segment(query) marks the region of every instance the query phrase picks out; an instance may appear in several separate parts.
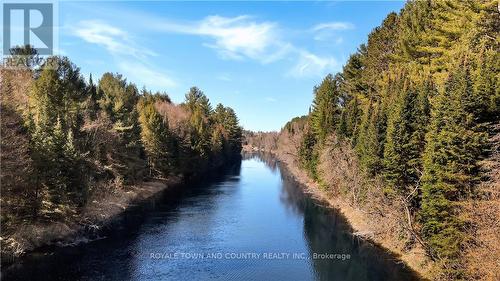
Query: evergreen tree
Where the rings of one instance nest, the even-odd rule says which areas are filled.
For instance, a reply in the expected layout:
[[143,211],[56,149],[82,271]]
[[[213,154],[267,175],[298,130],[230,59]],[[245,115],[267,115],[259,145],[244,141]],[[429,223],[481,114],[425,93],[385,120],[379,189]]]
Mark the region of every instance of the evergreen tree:
[[345,109],[343,113],[346,117],[346,131],[347,137],[352,138],[352,145],[354,146],[356,145],[361,121],[362,113],[359,101],[356,95],[349,103]]
[[369,104],[367,109],[365,112],[360,125],[360,130],[357,139],[356,147],[355,147],[360,159],[360,162],[365,171],[371,175],[375,173],[380,169],[381,161],[379,154],[379,145],[377,131],[378,114],[376,112],[378,105]]
[[300,144],[300,148],[298,154],[299,160],[302,168],[306,170],[311,178],[318,180],[317,168],[319,157],[316,147],[317,143],[317,140],[313,132],[308,128],[305,131]]
[[500,80],[497,75],[500,69],[500,53],[494,50],[483,50],[483,55],[476,59],[479,61],[477,62],[478,66],[475,72],[474,83],[474,90],[472,95],[468,99],[468,105],[469,109],[474,115],[477,122],[488,122],[495,121],[500,119]]
[[363,67],[361,79],[362,79],[368,93],[371,95],[370,98],[378,100],[380,99],[380,80],[383,75],[389,68],[390,64],[393,60],[393,55],[396,49],[398,32],[398,15],[394,13],[389,13],[380,26],[376,27],[368,36],[368,43],[366,46],[366,50],[361,58]]
[[138,91],[135,85],[126,83],[128,82],[119,74],[105,73],[99,81],[99,94],[100,98],[99,103],[101,107],[108,115],[115,124],[116,129],[124,133],[124,138],[131,142],[133,142],[139,139],[137,121],[137,114],[135,106],[139,98]]
[[208,98],[198,88],[194,87],[186,94],[186,99],[185,103],[190,111],[191,138],[191,148],[202,158],[206,160],[210,154],[211,120],[210,119],[212,110]]
[[458,216],[456,202],[471,193],[474,184],[478,178],[478,166],[477,162],[481,155],[486,138],[485,134],[478,131],[472,113],[467,111],[467,97],[472,95],[473,88],[467,67],[461,66],[452,72],[446,84],[445,91],[437,95],[432,113],[432,119],[424,156],[424,174],[422,178],[422,186],[423,194],[420,218],[423,225],[422,233],[437,256],[444,259],[456,259],[460,252],[460,245],[463,240],[462,223]]
[[429,108],[427,94],[430,89],[428,86],[421,86],[419,90],[416,85],[409,85],[410,81],[406,81],[392,110],[388,121],[387,136],[387,141],[384,153],[384,164],[385,168],[384,175],[388,182],[401,193],[406,194],[419,181],[421,168],[421,156],[425,143],[424,137],[426,129],[428,112]]
[[324,79],[320,85],[314,89],[315,97],[313,101],[311,114],[310,115],[311,128],[320,143],[321,143],[325,140],[327,136],[333,132],[337,123],[340,118],[339,99],[339,92],[337,83],[338,77],[334,78],[333,75],[329,74]]
[[88,114],[90,118],[95,119],[100,108],[99,106],[99,102],[100,96],[99,98],[97,88],[93,81],[92,74],[90,74],[89,81],[89,82],[87,86],[87,95],[88,97],[86,102],[86,106],[87,114]]
[[217,123],[212,131],[211,140],[211,150],[214,158],[218,158],[220,159],[224,157],[226,153],[225,152],[228,148],[227,137],[224,135],[226,132],[222,125]]
[[113,130],[119,135],[120,147],[117,151],[116,156],[117,160],[123,168],[121,169],[125,180],[130,181],[140,178],[141,171],[143,171],[146,165],[144,153],[144,149],[141,142],[141,130],[139,122],[139,114],[136,107],[139,99],[138,89],[134,84],[130,84],[119,74],[105,73],[99,81],[98,97],[100,97],[99,104],[101,108],[107,115],[113,124]]
[[169,131],[168,130],[168,123],[157,111],[151,102],[147,102],[143,105],[140,101],[139,105],[140,111],[139,119],[141,126],[141,138],[148,160],[150,171],[150,175],[158,174],[168,175],[171,171],[173,167],[172,159],[173,147]]
[[242,129],[239,125],[238,119],[233,109],[229,107],[224,107],[220,110],[223,110],[224,119],[219,121],[219,122],[227,133],[227,141],[228,145],[226,153],[226,156],[231,157],[240,154],[241,149],[242,133]]
[[50,189],[53,202],[57,203],[61,203],[69,181],[65,170],[67,162],[65,150],[66,138],[65,132],[64,132],[60,118],[58,118],[56,123],[53,129],[50,137],[48,154],[52,156],[49,160],[51,164],[51,175],[49,179],[51,189]]
[[34,83],[29,95],[28,126],[31,136],[30,144],[35,167],[39,175],[37,181],[39,185],[46,186],[53,202],[58,204],[68,199],[67,192],[79,193],[82,186],[79,182],[78,153],[73,136],[74,132],[79,133],[82,121],[81,103],[86,97],[84,80],[79,73],[79,69],[66,58],[54,58],[57,68],[47,67],[42,67],[39,77]]

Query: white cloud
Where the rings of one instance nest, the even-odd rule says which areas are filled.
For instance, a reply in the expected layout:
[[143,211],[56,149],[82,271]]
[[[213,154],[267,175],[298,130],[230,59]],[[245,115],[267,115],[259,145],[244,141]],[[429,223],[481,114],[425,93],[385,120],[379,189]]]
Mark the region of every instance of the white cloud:
[[217,51],[220,56],[225,59],[241,60],[247,58],[261,61],[263,63],[268,63],[281,58],[287,51],[290,45],[280,42],[279,35],[276,24],[271,22],[257,22],[251,17],[247,15],[243,15],[235,17],[225,17],[214,15],[205,17],[202,21],[183,23],[177,23],[161,21],[157,21],[154,27],[161,31],[204,36],[211,38],[213,42],[204,43],[204,46],[210,47]]
[[268,102],[275,102],[278,100],[272,97],[267,97],[264,99]]
[[133,41],[128,33],[114,26],[112,26],[104,22],[96,20],[88,20],[79,22],[75,27],[70,28],[74,35],[90,43],[96,44],[106,48],[110,52],[114,54],[124,54],[131,55],[138,58],[143,58],[147,56],[156,56],[157,54],[146,48],[138,45]]
[[119,69],[130,81],[139,83],[147,87],[152,87],[156,89],[163,89],[176,86],[176,82],[170,77],[164,73],[154,68],[150,62],[150,58],[158,55],[156,53],[138,44],[133,40],[131,35],[121,29],[101,21],[95,20],[82,21],[70,29],[74,35],[89,43],[95,44],[105,48],[108,53],[115,59]]
[[141,81],[145,86],[149,87],[153,87],[157,89],[167,88],[176,86],[175,81],[165,74],[152,68],[152,67],[139,62],[133,62],[123,61],[118,64],[121,71],[129,78],[133,81]]
[[355,28],[353,24],[346,22],[328,22],[326,23],[322,23],[318,24],[311,28],[311,32],[314,33],[314,40],[319,41],[331,41],[338,45],[343,42],[343,38],[338,36],[339,32]]
[[309,77],[325,75],[326,73],[338,71],[340,64],[332,57],[321,57],[306,51],[300,51],[299,58],[297,64],[286,74],[292,77],[298,78],[303,77]]
[[[145,29],[160,32],[183,34],[199,36],[206,39],[203,45],[216,51],[219,57],[230,60],[254,60],[264,64],[270,63],[285,59],[295,62],[284,74],[295,78],[317,76],[337,69],[339,65],[333,57],[315,54],[284,39],[284,35],[277,23],[266,21],[258,21],[255,17],[244,15],[233,17],[225,17],[217,15],[208,16],[197,21],[172,21],[152,16],[142,16],[135,18],[131,15],[129,20],[137,22]],[[149,58],[157,54],[139,45],[130,34],[121,29],[98,20],[81,21],[73,30],[73,34],[88,42],[104,47],[112,56],[120,58],[120,69],[127,75],[132,75],[147,85],[173,86],[177,83],[162,72],[149,68],[151,64]],[[354,28],[352,24],[345,22],[330,22],[319,24],[308,30],[313,33],[316,40],[324,40],[337,30],[344,30]],[[220,74],[214,78],[223,81],[230,81],[231,77]],[[342,37],[338,37],[333,41],[337,44],[342,43]]]
[[344,30],[353,29],[354,27],[355,26],[351,23],[347,22],[329,22],[325,23],[321,23],[316,25],[312,28],[313,31],[328,30]]
[[[204,36],[212,39],[214,41],[202,45],[216,50],[219,56],[224,59],[238,60],[251,59],[259,61],[262,63],[270,63],[288,57],[298,61],[285,75],[296,78],[305,77],[309,77],[317,75],[322,75],[338,66],[337,61],[331,57],[321,57],[311,53],[304,49],[296,47],[292,43],[282,40],[277,24],[270,22],[256,22],[252,16],[244,15],[230,18],[216,15],[206,17],[200,21],[194,22],[170,22],[159,20],[151,24],[154,28],[161,31],[166,32]],[[347,29],[352,27],[349,23],[342,23],[326,23],[315,26],[313,30],[338,29]],[[223,77],[216,77],[220,80],[227,80]],[[267,97],[266,101],[271,101]]]

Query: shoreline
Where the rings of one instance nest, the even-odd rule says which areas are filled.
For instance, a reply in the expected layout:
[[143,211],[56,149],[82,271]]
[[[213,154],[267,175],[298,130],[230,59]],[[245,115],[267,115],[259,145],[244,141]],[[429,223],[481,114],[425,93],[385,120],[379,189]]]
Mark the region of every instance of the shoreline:
[[125,186],[121,189],[110,192],[99,198],[95,197],[84,206],[77,210],[79,213],[61,221],[45,222],[41,221],[27,222],[17,227],[16,230],[7,237],[1,237],[2,248],[1,257],[1,263],[2,267],[10,266],[26,255],[35,252],[40,249],[53,246],[60,247],[76,245],[89,242],[100,239],[100,234],[106,230],[113,228],[113,224],[119,220],[123,214],[145,203],[166,191],[173,191],[182,186],[184,182],[180,177],[171,177],[167,179],[153,179],[132,185]]
[[[245,147],[244,151],[248,153],[269,153],[283,164],[288,173],[303,187],[305,193],[315,199],[326,203],[327,208],[333,209],[343,215],[353,230],[353,234],[378,246],[389,252],[402,261],[407,266],[417,273],[424,280],[428,280],[432,279],[432,263],[427,257],[424,250],[418,245],[407,251],[403,251],[397,243],[397,237],[392,237],[386,233],[382,233],[376,229],[374,225],[370,223],[370,215],[361,209],[352,206],[340,197],[332,198],[315,182],[303,171],[296,166],[293,161],[274,152],[264,151]],[[390,229],[385,230],[390,232]]]
[[57,247],[74,246],[102,239],[102,234],[116,229],[120,221],[127,212],[143,207],[157,196],[163,196],[167,191],[177,197],[176,192],[190,184],[195,184],[200,181],[217,177],[236,164],[235,159],[231,159],[221,165],[186,178],[182,175],[165,178],[150,178],[134,184],[124,186],[118,189],[112,189],[102,194],[96,194],[88,201],[86,205],[77,209],[78,213],[68,217],[64,220],[48,222],[40,221],[30,221],[19,226],[8,237],[0,236],[1,248],[1,267],[7,267],[15,263],[27,255],[49,247]]
[[[56,246],[70,246],[93,241],[100,238],[99,234],[106,229],[112,229],[114,224],[126,212],[145,203],[166,191],[174,191],[185,184],[180,177],[172,177],[168,179],[154,179],[125,187],[113,193],[109,193],[98,200],[94,199],[81,209],[81,214],[66,221],[58,221],[47,224],[37,222],[19,227],[8,239],[2,238],[2,267],[13,264],[24,256],[45,247]],[[367,240],[389,252],[402,261],[424,279],[430,279],[430,264],[425,256],[425,251],[418,246],[414,247],[409,251],[402,251],[394,241],[396,238],[389,239],[376,230],[374,226],[369,223],[370,215],[358,208],[352,206],[340,198],[331,198],[317,183],[312,180],[290,160],[273,152],[269,152],[244,149],[242,153],[270,153],[280,162],[297,183],[301,185],[305,193],[318,200],[327,203],[327,208],[334,209],[343,215],[353,230],[355,236]],[[9,239],[13,239],[17,245],[8,248],[19,252],[7,251],[5,245],[9,245]]]

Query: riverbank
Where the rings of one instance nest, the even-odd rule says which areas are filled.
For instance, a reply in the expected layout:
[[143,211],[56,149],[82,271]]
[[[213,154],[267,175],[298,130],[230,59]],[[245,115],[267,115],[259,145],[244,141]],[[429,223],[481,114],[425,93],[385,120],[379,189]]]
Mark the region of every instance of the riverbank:
[[312,199],[275,158],[262,155],[249,157],[245,155],[241,165],[231,166],[225,173],[217,174],[215,178],[205,179],[174,192],[167,191],[164,195],[125,214],[118,227],[113,227],[105,239],[74,247],[60,247],[31,254],[3,272],[3,280],[29,281],[70,280],[153,280],[160,279],[191,280],[195,275],[197,280],[234,280],[235,276],[244,280],[402,280],[420,281],[412,270],[397,262],[389,252],[366,241],[352,238],[352,228],[338,212],[326,210],[323,203]]
[[6,233],[2,232],[1,243],[2,243],[1,256],[2,266],[12,263],[24,255],[44,246],[54,246],[74,245],[91,241],[99,238],[101,231],[109,226],[125,212],[130,209],[145,203],[152,198],[169,189],[174,189],[182,185],[183,181],[178,177],[171,177],[167,179],[155,179],[138,183],[134,185],[126,185],[119,189],[115,189],[106,193],[95,194],[86,205],[73,211],[71,216],[64,216],[64,219],[49,222],[41,220],[35,221],[26,221],[16,226],[16,229]]
[[309,194],[316,199],[326,203],[328,207],[338,210],[347,220],[352,227],[356,236],[369,241],[382,247],[395,255],[408,266],[413,270],[419,274],[425,279],[432,279],[434,266],[433,262],[426,256],[425,251],[420,245],[414,244],[410,249],[398,236],[398,220],[394,218],[390,212],[385,213],[380,211],[372,212],[362,208],[354,206],[347,200],[341,196],[334,196],[309,177],[306,172],[300,169],[297,164],[293,154],[274,151],[263,151],[247,145],[243,149],[247,152],[253,153],[258,152],[265,152],[270,153],[280,161],[294,178],[298,182],[305,188],[305,192]]

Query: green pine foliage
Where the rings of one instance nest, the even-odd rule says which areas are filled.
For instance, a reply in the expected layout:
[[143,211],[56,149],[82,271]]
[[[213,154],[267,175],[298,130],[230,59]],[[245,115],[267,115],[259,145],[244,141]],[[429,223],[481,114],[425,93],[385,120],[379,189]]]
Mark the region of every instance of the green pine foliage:
[[172,142],[168,127],[168,121],[158,113],[153,103],[141,100],[138,105],[140,114],[139,116],[139,120],[141,127],[141,140],[147,156],[149,169],[150,169],[150,175],[160,174],[167,175],[170,173],[173,165],[172,149],[173,140]]
[[463,240],[462,227],[463,223],[459,218],[456,202],[472,194],[474,185],[479,178],[479,171],[477,161],[481,158],[487,138],[486,134],[480,130],[470,106],[470,97],[474,95],[469,72],[467,65],[461,65],[451,73],[444,90],[436,97],[432,112],[432,121],[427,138],[427,144],[424,156],[424,174],[422,178],[422,205],[420,216],[423,225],[422,232],[437,256],[444,258],[457,258],[460,252],[460,244]]
[[138,121],[138,115],[136,107],[139,97],[139,92],[134,84],[130,84],[119,74],[115,75],[110,73],[105,73],[99,81],[99,94],[100,98],[99,103],[101,107],[108,115],[114,124],[114,129],[118,132],[126,145],[137,153],[139,152],[140,132]]
[[351,55],[340,74],[327,76],[320,87],[315,88],[315,97],[309,117],[309,130],[304,133],[298,154],[301,165],[312,177],[321,182],[316,171],[318,156],[329,134],[335,133],[340,139],[349,141],[357,153],[361,167],[369,178],[381,176],[385,181],[385,195],[387,200],[403,200],[407,205],[411,217],[418,220],[417,227],[431,257],[442,260],[449,273],[457,277],[460,271],[461,258],[459,254],[465,240],[464,226],[468,223],[461,216],[460,203],[476,193],[475,187],[481,175],[478,162],[487,152],[488,125],[500,122],[500,91],[499,82],[500,56],[498,41],[500,20],[496,1],[444,1],[409,1],[399,14],[390,13],[381,25],[370,33],[367,44],[362,44],[355,53]]
[[231,157],[232,155],[236,155],[241,151],[242,133],[242,128],[238,125],[239,121],[233,109],[229,107],[225,107],[221,104],[218,104],[214,110],[212,119],[217,130],[214,131],[216,137],[212,138],[217,147],[222,143],[221,150],[226,157]]
[[407,80],[399,84],[401,88],[398,89],[399,95],[391,108],[388,120],[386,141],[384,149],[384,176],[389,184],[397,191],[401,194],[408,194],[418,182],[421,176],[422,166],[421,160],[423,151],[425,144],[425,135],[429,112],[428,94],[432,92],[432,88],[425,81],[421,86]]
[[309,116],[307,129],[301,139],[299,155],[301,166],[306,169],[311,177],[318,180],[317,167],[319,159],[319,152],[324,145],[327,139],[337,128],[339,123],[343,118],[340,108],[340,104],[341,100],[340,91],[341,76],[327,75],[319,86],[314,87],[314,98]]
[[357,97],[355,96],[346,103],[342,111],[341,116],[341,120],[337,132],[341,137],[345,137],[351,140],[353,146],[357,145],[356,144],[357,138],[359,131],[359,127],[361,122],[362,112],[360,108],[360,103]]
[[[38,69],[31,69],[29,64],[25,65],[30,86],[29,93],[25,93],[28,101],[26,107],[13,97],[4,97],[9,107],[19,109],[24,116],[24,128],[8,136],[17,137],[26,133],[27,146],[26,150],[33,176],[31,190],[11,195],[16,197],[28,195],[32,198],[14,201],[32,205],[24,209],[31,209],[33,218],[59,219],[64,217],[66,213],[85,204],[90,197],[113,188],[155,177],[180,176],[186,178],[218,168],[239,156],[241,150],[242,130],[234,110],[219,104],[213,111],[207,97],[198,89],[193,87],[186,96],[186,103],[179,105],[173,104],[168,95],[158,92],[154,94],[145,89],[140,93],[135,85],[128,82],[120,74],[105,73],[95,86],[92,75],[87,84],[78,67],[65,57],[52,57],[54,64],[42,66]],[[13,57],[26,53],[36,56],[31,47],[14,49]],[[13,94],[10,79],[6,84],[9,95]],[[2,98],[2,111],[4,106]]]
[[195,87],[192,87],[185,97],[185,105],[190,112],[191,137],[190,142],[191,149],[194,151],[205,160],[207,160],[210,154],[210,129],[211,122],[210,117],[212,113],[212,108],[208,99],[201,90]]
[[378,128],[382,118],[380,107],[378,104],[369,104],[361,121],[359,135],[357,136],[357,140],[355,148],[360,158],[360,163],[367,173],[372,175],[381,169],[381,158],[380,156],[381,146]]
[[30,147],[35,168],[38,172],[36,177],[37,185],[43,186],[48,192],[50,201],[56,204],[61,204],[70,200],[82,201],[81,197],[84,190],[80,181],[81,174],[79,153],[76,148],[79,145],[75,143],[74,134],[79,134],[82,121],[81,101],[85,98],[85,82],[79,73],[79,69],[66,58],[57,58],[58,68],[45,68],[41,70],[39,77],[34,83],[30,93],[27,118],[27,126],[31,135]]
[[331,75],[327,75],[319,86],[315,88],[314,93],[316,94],[312,104],[312,110],[310,116],[311,128],[320,143],[324,142],[327,136],[333,132],[340,116],[339,102],[338,77],[334,77]]
[[310,129],[306,129],[301,141],[300,146],[298,153],[299,160],[302,168],[306,170],[311,178],[318,180],[317,166],[319,158],[317,146],[317,140],[314,134]]

